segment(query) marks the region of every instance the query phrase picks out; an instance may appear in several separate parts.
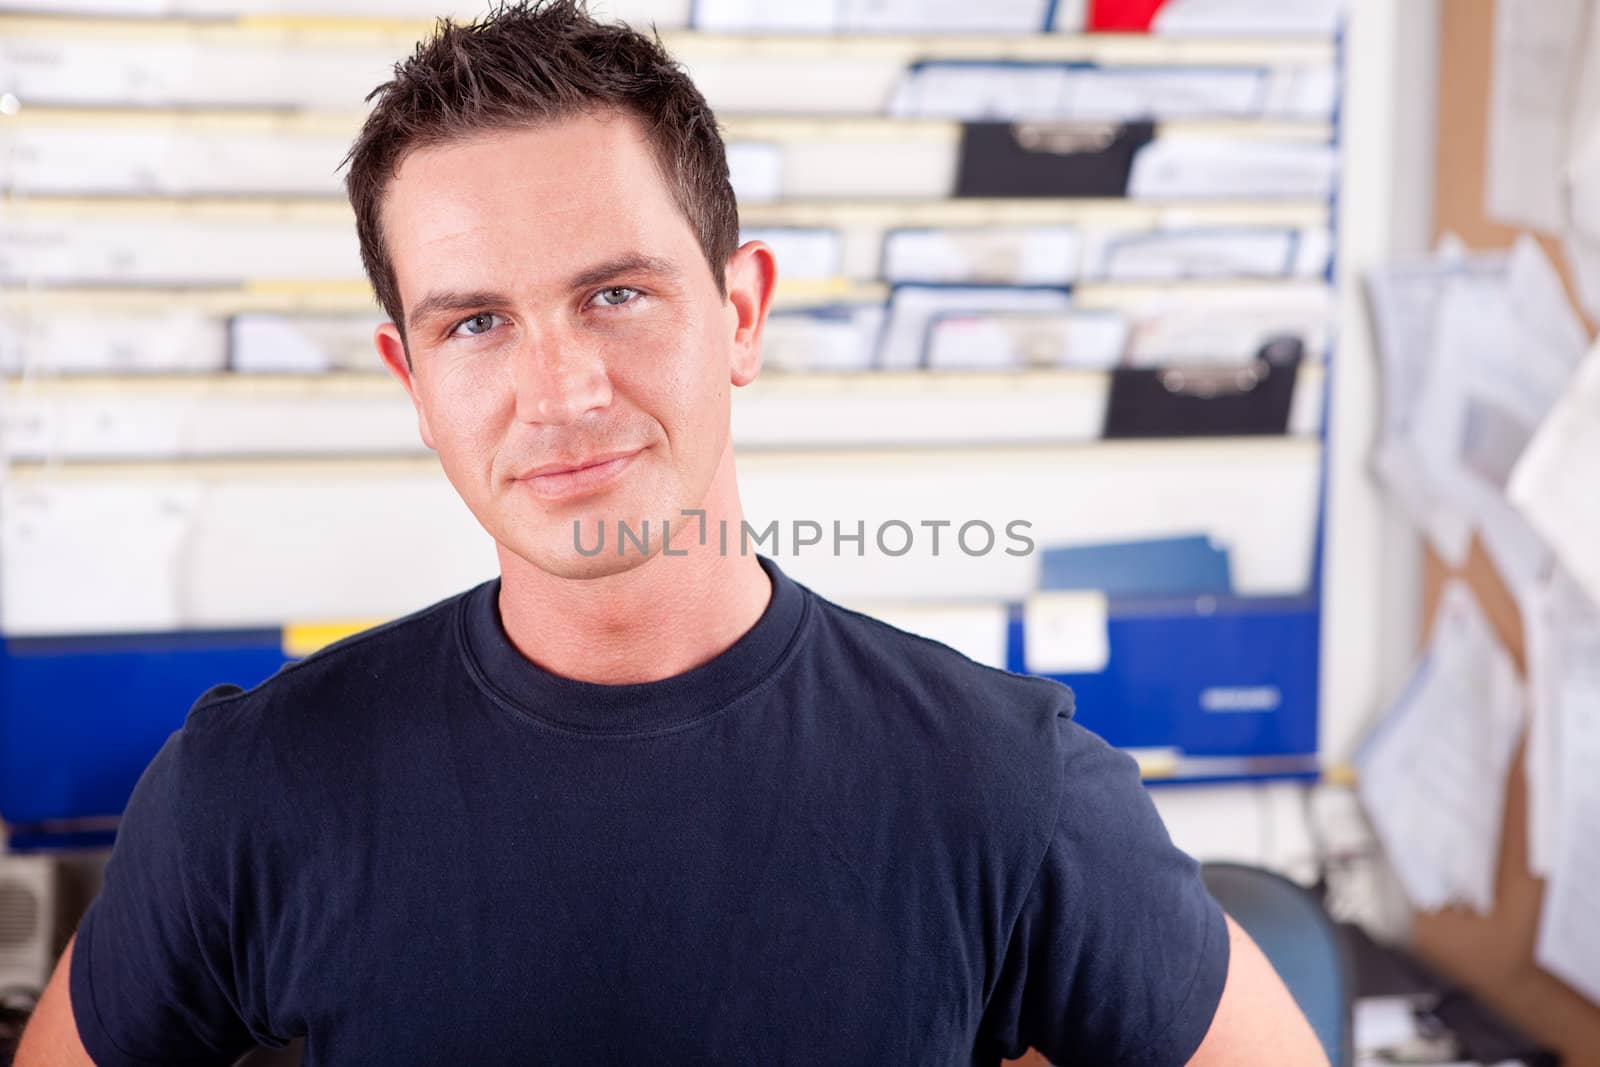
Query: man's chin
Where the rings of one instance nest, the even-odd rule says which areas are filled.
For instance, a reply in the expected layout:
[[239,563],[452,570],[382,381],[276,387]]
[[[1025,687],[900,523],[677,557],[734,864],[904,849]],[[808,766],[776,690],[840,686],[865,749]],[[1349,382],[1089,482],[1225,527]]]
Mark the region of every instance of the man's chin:
[[646,556],[635,551],[621,556],[611,552],[591,557],[587,557],[574,552],[552,556],[545,556],[529,562],[552,576],[573,580],[589,580],[603,578],[630,571],[646,563],[655,553]]
[[584,546],[582,551],[569,540],[559,545],[541,544],[520,544],[515,540],[498,540],[501,553],[515,555],[525,564],[554,577],[572,580],[592,580],[627,572],[643,565],[659,553],[659,546],[652,544],[643,549],[629,542],[621,553],[614,544],[606,544],[603,550],[594,550],[593,546]]

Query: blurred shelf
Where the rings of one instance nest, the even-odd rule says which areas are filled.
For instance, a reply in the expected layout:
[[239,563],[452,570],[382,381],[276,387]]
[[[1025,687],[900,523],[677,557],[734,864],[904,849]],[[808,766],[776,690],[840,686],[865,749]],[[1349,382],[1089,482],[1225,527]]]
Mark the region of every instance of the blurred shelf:
[[[187,375],[164,377],[94,377],[15,381],[6,392],[4,421],[6,449],[15,464],[78,464],[276,458],[373,458],[424,455],[411,404],[399,384],[385,375]],[[1140,447],[1141,443],[1099,441],[1111,376],[1103,371],[1031,370],[1010,372],[910,371],[843,374],[768,372],[733,398],[732,433],[741,453],[813,450],[1050,446]],[[1320,364],[1303,365],[1297,383],[1290,433],[1308,438],[1318,434],[1325,374]],[[1292,438],[1255,438],[1264,448]],[[1210,442],[1183,438],[1183,447]]]
[[[366,280],[357,279],[323,282],[265,279],[235,287],[11,287],[0,296],[0,313],[18,317],[71,310],[103,314],[186,313],[223,317],[248,312],[327,314],[367,314],[382,319]],[[1329,286],[1320,279],[1291,278],[1207,279],[1140,282],[1079,281],[1070,285],[1075,308],[1115,308],[1133,306],[1162,295],[1190,295],[1210,297],[1243,297],[1258,293],[1327,295]],[[883,303],[892,289],[886,283],[859,283],[844,279],[780,279],[773,305],[779,310],[830,304]]]
[[[668,52],[686,60],[702,57],[766,58],[776,56],[848,58],[908,62],[924,58],[956,58],[977,55],[987,58],[1163,65],[1229,63],[1333,63],[1336,43],[1328,36],[1281,37],[1179,36],[1039,32],[903,34],[853,30],[834,33],[727,33],[674,28],[660,33]],[[36,37],[63,34],[136,38],[181,37],[215,43],[252,42],[403,45],[405,51],[433,30],[432,20],[353,16],[247,15],[234,18],[130,17],[82,15],[0,14],[0,37]]]
[[[1134,200],[1126,198],[967,198],[939,200],[801,200],[772,203],[751,203],[741,206],[741,221],[748,225],[798,224],[824,226],[863,223],[885,226],[928,225],[980,225],[1092,222],[1131,227],[1152,226],[1166,216],[1179,215],[1195,224],[1317,225],[1328,220],[1328,204],[1318,199],[1287,200],[1237,199]],[[354,224],[353,214],[347,202],[333,198],[236,197],[18,196],[5,200],[5,217],[18,220],[134,217],[143,220],[206,220]]]
[[[281,201],[344,206],[346,193],[340,165],[360,129],[360,115],[288,115],[260,110],[164,108],[135,111],[29,106],[0,124],[10,135],[10,151],[0,161],[0,188],[15,203],[66,200],[126,202],[146,200]],[[738,193],[746,204],[777,195],[788,201],[827,197],[944,198],[953,191],[960,163],[963,124],[953,119],[782,115],[754,118],[726,117],[722,122]],[[1185,142],[1271,145],[1270,151],[1314,152],[1332,158],[1333,125],[1327,120],[1218,118],[1176,119],[1158,124],[1155,152],[1172,152]],[[757,177],[741,179],[747,165]]]
[[[76,129],[114,126],[119,132],[149,130],[184,133],[257,133],[266,135],[335,136],[355,138],[366,115],[358,112],[288,112],[264,108],[174,107],[167,106],[132,109],[44,104],[25,106],[15,114],[0,119],[0,124],[14,130],[60,132]],[[886,141],[953,141],[960,136],[961,121],[956,119],[878,115],[781,115],[735,115],[719,121],[726,142],[754,140],[780,143],[823,140],[835,142]],[[1169,119],[1155,124],[1158,136],[1197,136],[1323,142],[1332,138],[1333,124],[1325,119],[1237,117]],[[1095,122],[1099,119],[1036,119],[1036,121]]]
[[[964,446],[859,448],[843,452],[837,449],[753,450],[739,462],[762,471],[782,470],[809,471],[826,456],[890,470],[900,465],[921,471],[944,464],[964,477],[980,475],[983,469],[997,463],[1058,461],[1064,458],[1092,456],[1096,463],[1131,471],[1193,468],[1211,470],[1239,461],[1275,457],[1289,463],[1312,462],[1321,454],[1321,441],[1315,437],[1255,436],[1098,441],[1059,445],[1001,444],[983,448]],[[437,458],[431,455],[275,455],[61,461],[15,460],[8,468],[9,488],[24,489],[29,484],[171,481],[219,481],[264,479],[294,484],[368,477],[433,478],[442,476]]]

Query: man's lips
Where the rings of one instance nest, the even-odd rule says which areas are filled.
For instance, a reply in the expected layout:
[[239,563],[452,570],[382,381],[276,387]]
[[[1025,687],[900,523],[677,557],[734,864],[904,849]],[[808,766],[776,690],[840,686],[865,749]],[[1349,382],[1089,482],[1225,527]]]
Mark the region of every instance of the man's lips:
[[562,461],[539,466],[520,476],[517,480],[528,487],[539,497],[550,500],[559,500],[577,496],[600,489],[623,471],[644,449],[636,449],[631,451],[615,452],[569,461]]

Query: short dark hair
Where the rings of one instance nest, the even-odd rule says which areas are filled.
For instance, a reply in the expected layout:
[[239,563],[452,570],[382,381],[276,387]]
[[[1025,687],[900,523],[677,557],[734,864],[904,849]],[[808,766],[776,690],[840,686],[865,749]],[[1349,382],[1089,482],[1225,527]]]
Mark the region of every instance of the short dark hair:
[[347,157],[346,187],[354,211],[363,264],[380,304],[404,335],[403,307],[383,234],[381,210],[386,187],[410,152],[485,131],[517,128],[597,110],[615,109],[638,119],[672,195],[695,232],[721,294],[725,296],[725,266],[738,244],[737,206],[729,179],[724,145],[711,109],[683,69],[667,53],[658,38],[647,37],[623,24],[600,22],[589,15],[581,0],[522,0],[501,4],[476,22],[461,24],[440,18],[432,37],[419,43],[411,56],[395,65],[393,77],[366,97],[377,101]]

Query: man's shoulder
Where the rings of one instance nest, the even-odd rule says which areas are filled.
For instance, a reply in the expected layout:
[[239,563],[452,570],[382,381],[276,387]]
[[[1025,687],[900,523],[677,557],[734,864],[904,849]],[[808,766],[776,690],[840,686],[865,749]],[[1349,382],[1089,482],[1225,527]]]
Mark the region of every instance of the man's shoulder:
[[944,643],[901,628],[874,616],[816,597],[830,639],[849,650],[862,671],[898,683],[920,693],[937,696],[940,702],[1011,715],[1024,708],[1041,714],[1049,720],[1071,717],[1075,708],[1072,690],[1054,679],[1017,673],[983,664]]
[[195,737],[218,733],[226,735],[263,729],[295,729],[318,723],[347,720],[363,709],[383,703],[386,695],[418,694],[420,682],[437,681],[442,668],[459,661],[458,628],[463,601],[483,587],[477,587],[433,604],[405,616],[346,636],[284,666],[249,689],[229,682],[214,686],[196,699],[185,720],[185,733]]
[[[844,726],[862,740],[863,755],[893,766],[946,793],[951,803],[968,804],[980,798],[1015,813],[1024,809],[1052,811],[1060,780],[1062,727],[1074,715],[1074,695],[1068,687],[1050,678],[1018,674],[981,664],[949,646],[820,598],[819,615],[829,669],[837,674],[831,691],[854,693],[856,711],[871,709],[870,726],[853,721]],[[969,787],[980,780],[986,787],[973,792]]]

